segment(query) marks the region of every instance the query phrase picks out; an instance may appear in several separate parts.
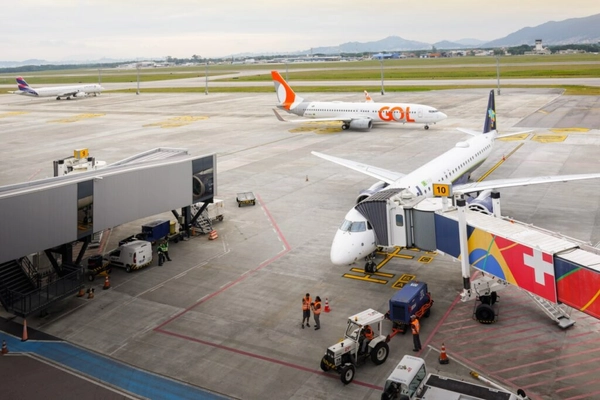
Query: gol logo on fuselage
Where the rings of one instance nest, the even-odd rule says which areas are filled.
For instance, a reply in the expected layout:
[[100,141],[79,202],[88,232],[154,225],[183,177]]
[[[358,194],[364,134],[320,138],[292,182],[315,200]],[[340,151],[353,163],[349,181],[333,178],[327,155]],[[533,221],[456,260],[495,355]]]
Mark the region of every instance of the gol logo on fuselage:
[[401,107],[397,106],[391,108],[386,106],[379,109],[378,114],[379,118],[383,121],[399,121],[412,122],[416,121],[410,117],[410,107],[406,107],[406,111]]

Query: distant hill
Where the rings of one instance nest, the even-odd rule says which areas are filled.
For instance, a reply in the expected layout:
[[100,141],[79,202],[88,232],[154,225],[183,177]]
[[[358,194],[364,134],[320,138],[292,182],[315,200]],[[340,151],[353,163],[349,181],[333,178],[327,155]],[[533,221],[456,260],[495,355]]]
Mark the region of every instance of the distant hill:
[[398,36],[391,36],[377,41],[367,42],[349,42],[337,46],[321,47],[314,48],[310,50],[306,50],[298,53],[305,54],[332,54],[349,53],[393,51],[401,51],[422,50],[431,49],[431,44],[404,39]]
[[462,39],[454,41],[454,43],[457,43],[461,45],[468,46],[472,46],[474,47],[479,46],[485,43],[485,41],[480,40],[472,38],[466,38]]
[[437,42],[433,44],[438,50],[453,49],[465,49],[477,47],[477,45],[470,45],[462,44],[457,42],[445,41],[440,41],[442,42]]
[[569,19],[557,22],[553,21],[542,24],[535,27],[529,27],[521,29],[503,38],[498,39],[485,43],[480,47],[499,47],[518,46],[523,44],[534,45],[536,39],[542,39],[543,46],[552,45],[577,44],[587,44],[600,42],[600,14],[596,14],[588,17]]

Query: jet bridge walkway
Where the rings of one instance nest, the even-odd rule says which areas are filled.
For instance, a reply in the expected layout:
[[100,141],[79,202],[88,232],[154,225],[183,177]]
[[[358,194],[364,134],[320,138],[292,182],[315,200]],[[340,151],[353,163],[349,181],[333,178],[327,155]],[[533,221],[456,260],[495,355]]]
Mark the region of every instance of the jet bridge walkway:
[[[568,306],[600,319],[600,250],[582,242],[526,224],[469,210],[464,207],[466,219],[466,233],[468,264],[481,272],[523,289],[536,298],[536,302],[560,325],[572,325],[564,305]],[[461,259],[459,208],[447,205],[448,199],[431,199],[404,195],[395,191],[383,191],[358,204],[355,208],[372,224],[377,246],[385,247],[415,247],[428,251],[439,251],[457,259]]]
[[[93,236],[100,232],[122,224],[171,210],[177,216],[177,209],[182,208],[183,228],[189,235],[189,230],[213,200],[216,189],[216,155],[190,156],[186,149],[157,148],[114,163],[101,169],[0,187],[0,296],[0,303],[9,312],[22,317],[42,310],[53,303],[77,292],[84,285],[84,272],[80,264],[84,253]],[[51,276],[41,275],[28,257],[33,254],[45,252],[54,270]],[[78,255],[74,255],[73,242],[84,242]],[[204,203],[192,217],[191,205]]]

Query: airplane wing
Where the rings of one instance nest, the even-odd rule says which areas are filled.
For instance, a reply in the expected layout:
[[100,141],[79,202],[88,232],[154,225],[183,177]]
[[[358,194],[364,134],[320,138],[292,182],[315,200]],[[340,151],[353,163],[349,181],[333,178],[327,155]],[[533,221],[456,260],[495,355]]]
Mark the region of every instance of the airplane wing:
[[300,123],[323,122],[329,122],[336,121],[349,123],[350,121],[360,119],[370,119],[368,118],[351,118],[353,117],[347,118],[309,118],[301,119],[287,120],[282,117],[277,111],[278,110],[273,109],[273,111],[278,120],[282,122]]
[[500,179],[492,180],[486,180],[481,182],[477,182],[455,185],[451,188],[454,194],[463,194],[486,190],[490,190],[511,187],[527,186],[530,185],[539,184],[580,180],[600,178],[600,173],[595,173],[593,174],[581,174],[569,175],[547,176],[523,178]]
[[332,162],[346,167],[370,176],[390,184],[405,176],[404,174],[360,163],[353,161],[340,158],[313,151],[311,154]]

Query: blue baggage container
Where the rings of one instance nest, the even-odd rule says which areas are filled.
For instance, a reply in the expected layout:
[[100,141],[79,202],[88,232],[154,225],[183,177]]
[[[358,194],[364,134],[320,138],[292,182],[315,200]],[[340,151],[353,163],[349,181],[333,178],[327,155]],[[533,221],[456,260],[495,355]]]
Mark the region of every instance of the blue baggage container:
[[390,320],[400,323],[409,324],[410,322],[410,316],[417,313],[424,305],[430,301],[430,296],[427,288],[427,284],[423,282],[410,282],[396,292],[389,302],[390,308],[389,307]]
[[168,236],[170,232],[170,220],[157,220],[142,226],[142,235],[144,236],[144,240],[152,242],[162,239]]

